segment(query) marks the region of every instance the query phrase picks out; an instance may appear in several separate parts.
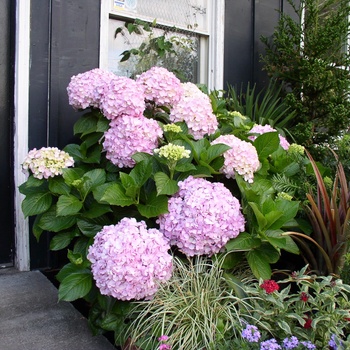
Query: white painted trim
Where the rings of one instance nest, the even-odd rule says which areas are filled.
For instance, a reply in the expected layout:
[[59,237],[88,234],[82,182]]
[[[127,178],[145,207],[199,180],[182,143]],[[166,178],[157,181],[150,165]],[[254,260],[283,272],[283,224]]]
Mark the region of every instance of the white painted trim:
[[101,0],[100,24],[100,42],[99,63],[99,67],[102,69],[108,69],[108,46],[109,24],[110,2],[110,0]]
[[210,6],[209,11],[211,12],[210,21],[209,51],[208,78],[208,89],[211,90],[215,89],[219,90],[223,89],[224,65],[224,37],[225,15],[225,0],[210,0]]
[[[224,63],[224,32],[225,0],[208,0],[208,8],[207,10],[210,15],[209,24],[209,47],[206,45],[201,45],[202,48],[200,54],[202,56],[201,65],[202,66],[208,62],[208,71],[204,73],[201,69],[200,76],[200,82],[207,84],[209,90],[218,89],[218,90],[223,89]],[[108,34],[109,18],[110,14],[115,15],[115,13],[111,12],[111,0],[101,0],[100,31],[100,68],[104,69],[108,69]],[[208,39],[203,37],[202,41],[203,43]]]
[[15,245],[16,249],[15,256],[15,267],[21,271],[30,271],[29,236],[29,226],[28,219],[25,218],[21,209],[21,203],[23,199],[23,195],[19,193],[18,186],[26,181],[26,176],[22,173],[21,164],[28,151],[28,118],[29,96],[29,75],[30,53],[30,0],[18,0],[16,8],[16,29],[15,70],[14,105],[15,109],[14,122],[14,172],[15,194]]

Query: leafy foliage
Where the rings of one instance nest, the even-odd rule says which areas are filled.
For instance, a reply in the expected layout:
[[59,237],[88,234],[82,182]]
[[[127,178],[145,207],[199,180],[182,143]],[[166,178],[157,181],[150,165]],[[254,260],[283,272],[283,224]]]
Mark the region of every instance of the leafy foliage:
[[302,0],[299,7],[293,0],[288,0],[295,12],[292,16],[282,13],[279,22],[271,39],[267,37],[261,37],[266,49],[266,53],[262,58],[264,68],[272,78],[282,83],[284,87],[281,93],[285,103],[296,113],[295,118],[289,121],[290,130],[297,143],[310,147],[315,144],[329,141],[332,137],[337,135],[348,126],[350,117],[348,96],[349,92],[349,72],[347,68],[350,62],[350,54],[343,49],[349,33],[349,24],[348,20],[349,4],[347,0]]

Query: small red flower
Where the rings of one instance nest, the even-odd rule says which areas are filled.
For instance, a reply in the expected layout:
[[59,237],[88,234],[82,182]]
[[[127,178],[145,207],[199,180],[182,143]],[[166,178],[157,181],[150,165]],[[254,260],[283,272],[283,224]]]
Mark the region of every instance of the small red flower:
[[270,294],[274,292],[279,290],[279,285],[273,280],[266,280],[259,286],[266,291],[266,293]]
[[303,327],[306,329],[308,329],[312,328],[312,320],[308,315],[305,319],[304,317],[305,322]]
[[304,292],[302,292],[300,296],[300,300],[304,301],[302,302],[307,302],[309,298],[308,294]]

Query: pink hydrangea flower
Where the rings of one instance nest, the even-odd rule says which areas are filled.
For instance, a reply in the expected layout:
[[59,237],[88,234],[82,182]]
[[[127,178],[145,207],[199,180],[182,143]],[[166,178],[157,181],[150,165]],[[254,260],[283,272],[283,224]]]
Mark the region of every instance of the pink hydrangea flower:
[[137,116],[142,115],[145,109],[145,98],[142,87],[133,80],[127,77],[119,76],[114,79],[106,86],[105,86],[103,94],[101,98],[100,105],[102,112],[106,118],[112,120],[122,115]]
[[105,86],[109,84],[111,80],[116,78],[116,75],[108,71],[97,68],[74,76],[72,76],[69,84],[67,90],[69,100],[69,104],[73,106],[73,108],[78,109],[84,109],[91,106],[91,107],[100,108],[100,100],[104,90]]
[[[255,124],[251,130],[250,129],[249,133],[259,134],[263,134],[267,132],[276,132],[277,130],[273,128],[269,125],[261,125]],[[287,151],[290,145],[286,138],[281,135],[279,135],[280,143],[281,147]],[[248,138],[253,141],[258,137],[254,135],[252,135],[248,137]]]
[[138,76],[136,80],[143,88],[146,100],[153,101],[156,105],[170,107],[179,101],[182,94],[182,86],[180,81],[173,73],[162,67],[155,66]]
[[173,123],[185,121],[188,127],[190,134],[197,140],[203,138],[203,136],[207,134],[209,135],[214,133],[218,126],[218,122],[216,116],[214,115],[209,97],[205,94],[193,83],[185,83],[182,84],[184,92],[179,102],[174,105],[170,114],[170,119]]
[[110,123],[110,128],[105,132],[103,146],[106,152],[106,157],[115,165],[121,168],[124,167],[132,167],[135,165],[135,161],[131,157],[138,152],[143,152],[151,154],[158,145],[158,139],[162,137],[163,132],[156,120],[148,119],[143,116],[135,116],[123,115]]
[[91,267],[94,279],[98,288],[100,289],[101,294],[111,296],[120,300],[143,299],[151,299],[156,292],[158,288],[159,283],[164,282],[170,279],[173,267],[172,262],[172,257],[168,252],[170,247],[163,235],[156,229],[148,229],[144,221],[137,222],[135,218],[123,218],[118,224],[114,225],[106,226],[95,236],[93,245],[89,249],[87,257],[92,263]]
[[33,177],[40,179],[52,177],[60,175],[63,173],[63,169],[70,167],[74,165],[74,161],[72,157],[67,153],[55,147],[43,147],[38,150],[35,148],[30,151],[26,157],[22,165],[22,169],[24,173],[29,174],[29,170],[33,175]]
[[233,135],[221,135],[210,144],[220,144],[218,143],[226,144],[232,148],[223,153],[224,159],[224,165],[221,169],[221,172],[226,175],[227,178],[234,178],[236,172],[243,177],[246,182],[252,183],[254,178],[254,173],[259,169],[260,165],[257,152],[255,147],[251,143],[241,140]]
[[240,232],[244,231],[244,218],[240,210],[240,203],[222,183],[212,183],[202,178],[195,178],[190,175],[186,180],[179,182],[179,192],[169,199],[168,206],[168,213],[161,215],[157,221],[160,226],[160,230],[169,241],[170,245],[176,245],[180,251],[188,256],[201,255],[212,255],[219,252],[223,247],[231,238],[235,238]]

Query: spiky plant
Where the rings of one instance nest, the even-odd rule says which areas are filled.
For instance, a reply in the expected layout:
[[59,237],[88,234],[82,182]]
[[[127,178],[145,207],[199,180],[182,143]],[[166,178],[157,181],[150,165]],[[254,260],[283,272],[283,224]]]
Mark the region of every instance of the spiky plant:
[[[209,258],[199,257],[192,261],[184,261],[178,258],[174,259],[175,268],[172,278],[166,283],[161,285],[153,300],[136,302],[132,314],[137,316],[131,324],[129,329],[131,341],[141,349],[156,349],[159,344],[157,340],[161,335],[167,335],[172,349],[190,350],[197,349],[213,349],[216,342],[224,338],[226,333],[238,335],[239,331],[242,327],[241,322],[242,315],[239,311],[240,305],[244,305],[245,301],[240,299],[233,290],[229,288],[223,272],[218,263],[213,263]],[[248,303],[244,309],[249,309]]]
[[[310,154],[307,152],[309,158],[317,181],[317,193],[311,192],[306,194],[309,204],[305,209],[313,230],[310,236],[301,233],[291,232],[284,233],[292,236],[296,241],[304,252],[303,256],[313,270],[320,275],[339,274],[344,264],[344,258],[349,249],[350,229],[350,194],[344,170],[342,165],[339,161],[337,165],[337,171],[333,183],[331,191],[327,191],[327,186],[316,163]],[[311,246],[306,242],[312,242]]]

